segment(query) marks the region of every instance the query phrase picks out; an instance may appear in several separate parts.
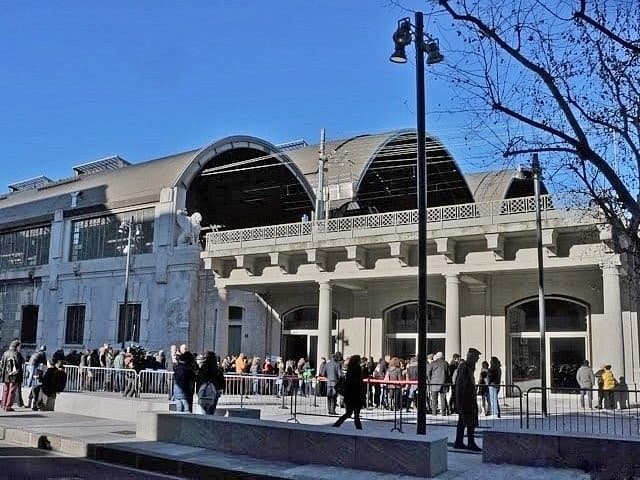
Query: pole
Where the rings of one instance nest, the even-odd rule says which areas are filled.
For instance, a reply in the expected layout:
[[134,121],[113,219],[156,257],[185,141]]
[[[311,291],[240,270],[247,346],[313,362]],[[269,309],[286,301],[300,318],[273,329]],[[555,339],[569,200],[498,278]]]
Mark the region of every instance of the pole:
[[130,270],[131,244],[132,237],[133,217],[132,218],[128,225],[128,230],[127,251],[125,273],[125,285],[124,300],[123,304],[124,308],[124,329],[122,342],[121,347],[123,351],[125,348],[125,342],[127,341],[129,321],[128,314],[128,290]]
[[316,195],[315,210],[315,220],[322,220],[324,217],[324,172],[326,159],[325,152],[325,131],[324,127],[321,131],[321,136],[319,149],[318,166],[318,183]]
[[537,152],[532,157],[532,169],[534,184],[536,215],[537,258],[538,280],[538,298],[539,320],[540,340],[541,390],[542,388],[541,404],[543,417],[547,415],[547,386],[546,375],[547,371],[546,362],[546,324],[545,311],[544,280],[542,234],[541,213],[540,182],[541,170]]
[[426,245],[427,225],[427,191],[426,187],[427,173],[425,142],[426,129],[425,122],[425,101],[424,58],[423,41],[424,35],[423,12],[415,12],[415,39],[416,61],[416,94],[417,116],[417,169],[418,177],[417,181],[418,221],[418,378],[417,435],[426,435],[427,363],[427,251]]

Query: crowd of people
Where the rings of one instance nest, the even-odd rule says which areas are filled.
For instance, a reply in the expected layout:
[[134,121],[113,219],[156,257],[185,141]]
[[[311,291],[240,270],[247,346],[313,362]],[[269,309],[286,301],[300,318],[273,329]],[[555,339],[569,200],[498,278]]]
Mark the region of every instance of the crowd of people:
[[54,411],[57,394],[65,390],[67,377],[62,359],[54,358],[47,360],[46,351],[46,346],[42,346],[28,358],[26,370],[27,374],[26,383],[30,389],[27,403],[22,398],[22,387],[24,380],[24,372],[25,358],[21,351],[21,342],[16,339],[11,342],[8,349],[4,352],[0,361],[0,376],[2,392],[0,407],[4,412],[12,412],[14,403],[20,408],[29,408],[33,410]]

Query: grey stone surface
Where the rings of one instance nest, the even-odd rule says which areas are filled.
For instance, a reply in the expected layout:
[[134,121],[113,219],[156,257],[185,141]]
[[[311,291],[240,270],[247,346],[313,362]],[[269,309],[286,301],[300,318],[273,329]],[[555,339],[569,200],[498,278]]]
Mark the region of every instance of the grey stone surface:
[[[434,475],[446,470],[447,462],[446,437],[442,435],[419,436],[410,434],[384,433],[373,439],[366,432],[339,430],[323,426],[301,425],[244,418],[230,418],[185,414],[141,412],[138,417],[137,428],[141,439],[179,443],[183,445],[201,446],[214,450],[257,458],[301,464],[317,464],[419,475]],[[385,461],[390,452],[394,453],[392,460]],[[358,455],[356,445],[363,442]]]
[[303,430],[295,428],[290,430],[290,443],[293,447],[290,450],[289,461],[297,464],[314,463],[352,468],[355,468],[356,460],[355,450],[356,440],[355,436],[344,434],[337,435],[326,431],[321,433],[315,429],[311,430]]
[[[596,474],[600,478],[628,478],[640,473],[640,445],[638,441],[608,437],[578,436],[560,433],[543,433],[487,431],[483,436],[483,461],[494,463],[506,463],[545,467],[575,468]],[[618,472],[612,477],[606,473]]]
[[[432,477],[447,470],[447,442],[445,437],[430,438],[430,442],[405,440],[400,447],[391,449],[389,440],[371,437],[358,437],[356,443],[356,468],[386,472],[399,472],[411,475]],[[421,462],[415,461],[416,456],[423,458],[427,461]],[[430,434],[427,438],[434,436]]]
[[261,413],[260,409],[250,408],[217,408],[215,412],[215,416],[228,417],[240,418],[244,418],[261,419]]

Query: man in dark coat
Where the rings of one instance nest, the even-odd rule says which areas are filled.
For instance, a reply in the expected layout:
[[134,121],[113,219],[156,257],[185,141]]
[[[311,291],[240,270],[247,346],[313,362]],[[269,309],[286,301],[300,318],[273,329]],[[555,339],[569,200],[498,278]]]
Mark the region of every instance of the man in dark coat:
[[344,421],[354,415],[355,429],[362,430],[362,426],[360,418],[360,410],[365,406],[365,393],[362,374],[362,369],[360,364],[361,360],[360,355],[354,355],[349,358],[346,372],[344,392],[344,397],[346,412],[332,425],[335,427],[340,427]]
[[[461,360],[456,371],[455,388],[455,399],[457,411],[459,416],[458,421],[454,448],[461,449],[466,449],[477,452],[481,452],[481,448],[475,443],[474,436],[475,429],[478,425],[478,407],[476,397],[476,390],[474,372],[476,363],[482,353],[474,348],[469,348],[467,355],[466,360]],[[468,444],[466,447],[463,442],[465,426],[467,430]]]

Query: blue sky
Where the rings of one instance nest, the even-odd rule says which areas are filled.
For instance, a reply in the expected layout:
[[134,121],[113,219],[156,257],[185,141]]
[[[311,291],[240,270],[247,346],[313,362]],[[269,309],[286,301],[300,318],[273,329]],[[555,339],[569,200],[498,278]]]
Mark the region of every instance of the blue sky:
[[[325,127],[329,139],[415,126],[415,69],[410,62],[402,67],[388,62],[397,19],[407,14],[385,0],[261,1],[229,1],[89,0],[81,2],[50,0],[45,2],[0,0],[0,142],[3,152],[0,193],[9,183],[42,174],[54,179],[70,176],[72,166],[116,154],[134,163],[198,147],[231,134],[252,134],[278,144],[300,138],[317,143],[320,129]],[[466,117],[442,112],[456,108],[454,94],[443,81],[428,78],[428,130],[441,137],[463,164],[470,147],[461,139]],[[406,1],[408,7],[425,6],[421,1]]]

